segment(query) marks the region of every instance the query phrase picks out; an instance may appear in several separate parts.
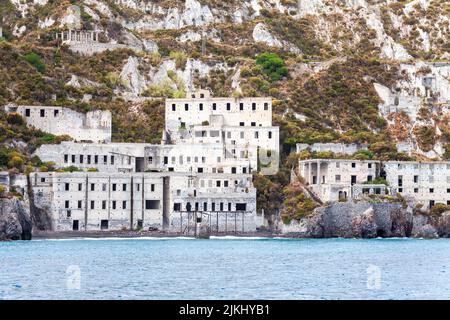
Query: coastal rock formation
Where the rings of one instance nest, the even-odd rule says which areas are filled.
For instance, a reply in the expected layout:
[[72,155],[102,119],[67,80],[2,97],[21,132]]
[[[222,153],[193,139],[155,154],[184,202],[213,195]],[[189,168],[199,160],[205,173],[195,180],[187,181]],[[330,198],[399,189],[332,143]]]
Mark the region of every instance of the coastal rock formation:
[[314,223],[319,225],[321,232],[317,233],[317,226],[311,226],[308,231],[314,231],[314,236],[325,237],[343,237],[347,238],[352,237],[370,238],[379,237],[402,237],[409,236],[411,231],[412,211],[405,209],[400,203],[378,203],[374,204],[368,203],[337,203],[326,207],[316,209],[318,217]]
[[32,229],[32,225],[29,212],[28,206],[22,201],[16,198],[7,199],[5,198],[0,200],[0,240],[30,240],[32,235],[31,233]]
[[434,216],[420,213],[415,214],[413,220],[413,225],[412,236],[419,238],[435,238],[442,237],[446,238],[450,237],[450,211],[447,211],[438,216]]
[[365,202],[353,203],[336,203],[315,209],[312,215],[297,221],[292,221],[288,224],[283,224],[280,231],[284,234],[294,234],[300,237],[311,238],[329,238],[333,237],[354,238],[399,237],[431,238],[446,237],[450,237],[450,211],[445,212],[439,216],[431,216],[427,214],[413,211],[411,207],[406,207],[401,203],[373,203]]
[[439,219],[436,226],[438,234],[440,237],[444,237],[449,238],[450,236],[450,211],[447,211],[442,214]]

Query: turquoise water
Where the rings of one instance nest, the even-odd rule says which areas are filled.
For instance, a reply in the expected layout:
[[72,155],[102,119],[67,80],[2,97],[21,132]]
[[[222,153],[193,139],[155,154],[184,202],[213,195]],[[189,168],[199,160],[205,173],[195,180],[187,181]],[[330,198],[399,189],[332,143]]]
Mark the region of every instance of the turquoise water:
[[333,239],[302,240],[298,239],[222,239],[207,240],[177,239],[135,239],[77,240],[43,240],[0,243],[0,299],[450,299],[450,239],[430,240],[396,239],[355,240]]

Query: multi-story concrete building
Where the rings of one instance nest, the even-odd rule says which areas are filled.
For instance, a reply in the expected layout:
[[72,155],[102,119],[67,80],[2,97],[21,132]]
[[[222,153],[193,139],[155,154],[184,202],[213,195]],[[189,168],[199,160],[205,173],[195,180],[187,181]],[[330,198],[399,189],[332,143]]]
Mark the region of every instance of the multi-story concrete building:
[[427,207],[431,207],[438,203],[450,205],[450,162],[413,162],[390,161],[383,163],[383,168],[385,172],[386,179],[392,187],[396,189],[398,193],[407,198],[411,198]]
[[94,168],[101,172],[139,172],[158,171],[201,173],[222,173],[245,174],[257,169],[256,157],[251,156],[257,154],[256,147],[247,147],[244,153],[233,156],[227,154],[222,144],[204,143],[169,145],[155,145],[139,143],[110,143],[106,144],[76,143],[69,141],[54,145],[44,145],[37,149],[35,153],[43,162],[54,162],[58,168],[73,166],[85,170]]
[[[52,221],[53,228],[58,231],[77,230],[113,230],[143,228],[152,228],[171,231],[181,231],[194,221],[205,219],[217,231],[256,231],[256,191],[252,184],[252,175],[202,174],[191,175],[182,173],[128,173],[122,174],[112,173],[31,173],[31,183],[36,207],[49,213]],[[221,215],[230,216],[229,223]]]
[[[182,99],[167,99],[165,115],[166,120],[165,131],[165,142],[170,143],[203,143],[210,142],[223,144],[226,154],[231,157],[237,157],[247,154],[252,161],[262,163],[260,170],[268,174],[274,174],[278,171],[279,161],[279,128],[272,126],[272,103],[270,98],[211,98],[209,91],[201,90],[197,92],[188,94],[188,98]],[[251,147],[256,147],[258,151],[256,155],[252,153]]]
[[330,201],[335,201],[344,200],[352,196],[352,186],[370,182],[380,175],[380,164],[376,161],[362,161],[352,160],[330,159],[312,159],[310,160],[301,160],[299,163],[299,175],[303,177],[304,181],[317,196],[325,202]]
[[[386,161],[388,162],[332,159],[299,160],[299,174],[309,188],[313,192],[324,202],[344,200],[357,197],[365,193],[400,195],[415,203],[419,203],[429,208],[438,203],[450,205],[450,162],[422,162]],[[369,183],[379,177],[385,178],[388,186],[379,185]]]
[[262,173],[273,174],[278,170],[279,135],[278,128],[271,126],[271,100],[264,98],[233,99],[229,98],[211,98],[208,91],[200,91],[191,98],[166,101],[166,127],[161,145],[138,143],[83,143],[70,141],[55,145],[43,145],[35,153],[43,162],[53,162],[58,169],[74,166],[83,171],[72,173],[36,173],[32,175],[32,186],[35,196],[34,204],[50,213],[55,230],[95,230],[131,228],[153,228],[183,232],[199,221],[209,224],[213,231],[255,231],[257,226],[256,205],[256,191],[252,183],[252,171],[271,168]]
[[16,112],[22,115],[28,125],[49,133],[56,135],[67,135],[71,137],[76,141],[97,142],[110,142],[112,133],[112,121],[111,112],[98,110],[87,112],[86,114],[77,112],[68,108],[48,106],[24,106],[8,105],[4,108],[6,112]]

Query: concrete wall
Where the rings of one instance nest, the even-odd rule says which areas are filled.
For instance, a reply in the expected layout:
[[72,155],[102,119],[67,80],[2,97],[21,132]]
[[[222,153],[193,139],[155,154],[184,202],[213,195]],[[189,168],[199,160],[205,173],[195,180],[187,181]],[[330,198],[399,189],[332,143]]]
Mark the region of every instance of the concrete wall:
[[360,150],[367,150],[367,145],[355,144],[332,143],[316,143],[311,145],[307,144],[296,144],[296,151],[299,152],[307,149],[313,151],[318,152],[329,151],[338,154],[346,154],[351,155]]
[[337,201],[341,198],[349,198],[353,195],[351,194],[352,176],[354,179],[353,184],[361,184],[377,177],[379,173],[379,163],[375,161],[359,161],[355,160],[325,159],[315,159],[313,160],[301,160],[299,163],[299,174],[303,177],[306,184],[324,201]]
[[[181,173],[136,173],[132,174],[102,173],[31,173],[31,180],[36,206],[50,213],[52,224],[56,231],[73,230],[74,221],[78,221],[78,230],[102,230],[101,220],[107,221],[109,230],[131,229],[141,226],[145,229],[152,228],[173,230],[178,231],[176,219],[181,211],[201,211],[207,213],[219,210],[224,212],[244,211],[250,214],[256,214],[256,191],[253,186],[250,175],[204,174],[192,175]],[[157,207],[147,207],[149,200],[159,202]],[[245,203],[245,209],[238,206]],[[167,182],[167,191],[163,186]]]
[[68,135],[77,141],[107,142],[111,141],[112,129],[112,119],[111,112],[98,110],[89,112],[85,114],[77,112],[68,108],[60,107],[38,106],[22,106],[8,105],[4,110],[8,112],[17,112],[23,116],[28,125],[49,133],[56,135]]
[[[224,125],[229,126],[240,126],[243,121],[245,126],[251,126],[254,121],[255,126],[271,126],[272,120],[272,103],[271,98],[244,98],[240,99],[230,98],[188,98],[186,99],[166,99],[166,129],[171,130],[177,130],[181,122],[185,122],[186,126],[194,125],[198,125],[205,121],[210,121],[210,116],[215,115],[222,115],[224,119]],[[241,111],[241,103],[243,109]]]
[[80,173],[34,173],[32,177],[32,185],[37,205],[44,206],[50,205],[50,209],[53,222],[56,231],[73,230],[73,221],[78,220],[80,230],[101,230],[101,220],[108,220],[108,230],[119,230],[123,228],[136,228],[140,219],[144,228],[153,227],[162,227],[162,203],[158,209],[146,210],[145,205],[146,200],[162,200],[162,181],[161,176],[120,174]]
[[[450,162],[421,162],[389,161],[385,162],[377,161],[366,161],[333,159],[329,160],[321,159],[315,159],[311,160],[303,160],[299,161],[299,173],[311,190],[319,196],[322,201],[339,201],[339,195],[346,194],[348,198],[353,197],[353,191],[352,184],[356,185],[359,189],[364,186],[357,186],[369,180],[369,176],[373,179],[379,177],[381,173],[385,174],[389,187],[387,190],[389,194],[399,194],[407,198],[416,203],[421,203],[426,207],[430,207],[435,204],[440,203],[450,205]],[[352,182],[351,177],[356,176],[356,181]],[[317,172],[320,167],[320,174]],[[375,186],[367,186],[372,188]]]
[[450,205],[450,162],[397,162],[393,161],[384,163],[384,167],[390,186],[396,189],[398,193],[405,197],[414,199],[417,202],[423,204],[426,208],[433,204],[441,203]]
[[108,43],[69,43],[69,49],[74,52],[81,54],[81,55],[90,56],[97,53],[103,52],[108,50],[123,49],[129,49],[133,50],[137,52],[143,52],[142,47],[128,45],[124,44]]
[[81,169],[95,168],[102,172],[136,172],[136,158],[145,156],[145,147],[150,146],[150,144],[128,143],[110,143],[106,144],[100,143],[75,143],[71,141],[65,141],[60,144],[54,145],[43,145],[34,152],[42,161],[47,162],[51,161],[55,163],[57,167],[62,168],[71,166],[75,166]]
[[234,154],[228,153],[223,144],[206,143],[170,145],[157,145],[134,143],[117,143],[99,144],[63,142],[57,145],[44,145],[37,149],[35,153],[43,162],[54,162],[58,168],[73,166],[83,169],[95,168],[102,172],[140,172],[149,170],[158,171],[190,172],[195,173],[201,171],[205,173],[224,173],[247,174],[257,169],[257,154],[256,147],[245,148],[245,153],[238,152]]
[[[270,98],[244,98],[240,99],[230,98],[211,98],[209,92],[203,91],[189,94],[187,99],[166,99],[166,132],[168,141],[175,144],[188,143],[223,143],[228,157],[248,157],[254,169],[258,164],[258,158],[265,160],[264,165],[269,166],[271,170],[264,170],[263,174],[274,174],[278,171],[279,163],[279,127],[272,127],[272,104]],[[254,151],[259,148],[260,154]]]

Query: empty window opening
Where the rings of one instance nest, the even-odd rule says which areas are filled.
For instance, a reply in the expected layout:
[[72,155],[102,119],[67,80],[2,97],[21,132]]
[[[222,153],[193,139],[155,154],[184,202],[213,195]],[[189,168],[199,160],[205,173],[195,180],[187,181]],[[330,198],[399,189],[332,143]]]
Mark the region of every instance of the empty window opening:
[[[146,200],[145,205],[146,210],[156,210],[160,209],[160,200]],[[175,210],[175,203],[174,205],[174,209],[175,211],[179,211],[180,210]]]

